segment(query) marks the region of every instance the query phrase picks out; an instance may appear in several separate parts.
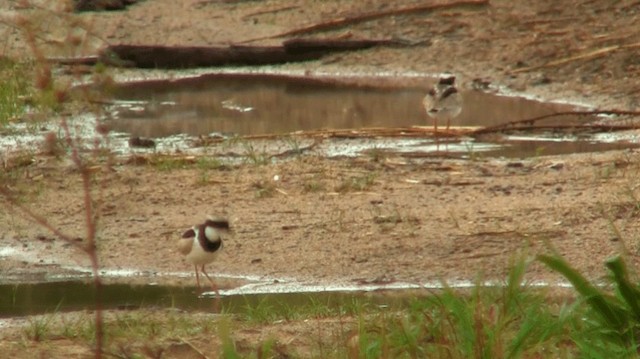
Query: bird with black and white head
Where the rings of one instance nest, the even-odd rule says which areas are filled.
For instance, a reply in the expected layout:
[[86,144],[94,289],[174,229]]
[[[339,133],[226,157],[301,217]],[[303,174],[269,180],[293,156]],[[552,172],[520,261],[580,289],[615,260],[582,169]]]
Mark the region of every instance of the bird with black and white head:
[[423,105],[429,117],[433,118],[434,122],[434,130],[437,135],[439,121],[446,121],[446,129],[449,130],[451,120],[459,115],[462,109],[462,96],[455,85],[455,81],[456,77],[450,73],[445,73],[440,76],[438,81],[423,99]]
[[199,272],[202,272],[210,282],[214,291],[218,292],[217,287],[205,270],[205,265],[209,264],[215,260],[223,247],[223,237],[230,233],[231,228],[227,219],[219,217],[208,216],[204,223],[198,224],[184,232],[179,242],[179,250],[185,257],[188,262],[194,265],[198,287],[200,289]]

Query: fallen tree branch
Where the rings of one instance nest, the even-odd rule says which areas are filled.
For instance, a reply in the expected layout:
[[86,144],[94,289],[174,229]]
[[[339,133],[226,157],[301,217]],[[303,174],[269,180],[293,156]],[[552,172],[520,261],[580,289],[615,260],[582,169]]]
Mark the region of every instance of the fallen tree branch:
[[[640,112],[630,111],[620,111],[611,110],[607,111],[569,112],[556,113],[519,121],[514,121],[501,125],[483,128],[462,126],[452,127],[447,131],[440,129],[436,135],[442,139],[468,136],[473,137],[493,133],[498,133],[510,130],[524,131],[529,130],[557,130],[594,131],[607,132],[640,129],[640,124],[636,125],[577,124],[559,125],[534,125],[535,121],[555,116],[568,115],[584,115],[607,114],[640,115]],[[268,134],[237,136],[244,140],[277,140],[287,136],[293,136],[307,138],[364,138],[385,137],[408,138],[419,138],[427,136],[436,136],[433,127],[412,126],[414,127],[400,127],[394,128],[374,127],[355,129],[328,129],[305,131],[300,131],[284,134]],[[210,137],[201,136],[192,144],[196,147],[205,146],[226,141],[229,139],[220,136]],[[310,146],[300,149],[305,151],[314,148],[315,143]],[[293,154],[288,152],[276,156]]]
[[[276,140],[288,136],[292,136],[308,138],[354,138],[387,137],[418,138],[428,135],[434,136],[435,132],[433,127],[428,127],[415,126],[411,127],[399,127],[395,128],[377,127],[372,127],[356,129],[328,129],[305,131],[299,131],[283,134],[266,134],[238,136],[238,138],[245,140]],[[459,137],[467,135],[476,131],[478,127],[451,126],[448,131],[442,130],[438,130],[438,136],[442,138],[451,137]],[[221,143],[229,139],[220,136],[210,137],[201,136],[193,142],[195,147],[204,146],[217,143]],[[312,149],[315,144],[308,148],[304,148],[304,150]]]
[[236,45],[213,47],[181,47],[138,45],[113,45],[106,48],[100,55],[99,60],[107,64],[118,66],[131,66],[141,68],[184,68],[235,65],[261,65],[313,60],[334,52],[349,51],[394,44],[400,44],[398,40],[355,39],[351,40],[337,39],[292,39],[275,46],[262,46]]
[[530,71],[539,69],[544,68],[557,66],[566,64],[574,61],[585,60],[600,57],[619,50],[627,49],[640,48],[640,43],[633,43],[635,44],[621,45],[616,45],[594,50],[590,52],[573,56],[566,58],[553,61],[549,62],[545,64],[526,67],[517,69],[510,71],[512,74]]
[[[548,118],[564,116],[584,116],[607,115],[621,115],[640,116],[640,111],[609,110],[595,110],[591,111],[566,111],[553,113],[515,121],[512,121],[497,125],[478,129],[474,131],[469,135],[473,136],[491,133],[501,132],[505,130],[513,129],[520,125],[529,125],[527,126],[519,126],[520,129],[533,126],[532,125],[537,121],[543,120]],[[637,128],[638,126],[633,127]]]
[[241,20],[246,20],[251,17],[255,16],[268,14],[273,13],[290,10],[295,9],[300,7],[298,6],[295,5],[291,6],[285,6],[271,9],[267,9],[258,11],[242,16]]
[[561,125],[537,125],[513,127],[505,129],[502,129],[498,131],[482,132],[482,134],[486,134],[494,132],[519,131],[527,131],[531,132],[536,131],[556,131],[573,130],[576,132],[613,132],[640,129],[640,125],[611,125],[593,124]]
[[311,144],[311,145],[299,148],[287,150],[283,152],[271,155],[270,158],[284,158],[288,157],[301,155],[305,152],[307,152],[315,148],[319,143],[318,141],[315,142]]
[[186,344],[196,352],[200,357],[205,359],[209,359],[209,357],[204,354],[201,350],[188,340],[184,338],[180,337],[179,336],[180,341],[181,341]]
[[484,6],[489,4],[489,0],[464,0],[445,3],[431,3],[372,12],[368,12],[361,14],[336,18],[328,21],[313,24],[290,30],[276,34],[242,41],[242,43],[252,42],[262,40],[278,38],[295,35],[306,34],[323,30],[337,29],[345,26],[368,21],[389,16],[392,16],[424,12],[428,12],[459,7],[477,7]]
[[79,57],[46,57],[46,61],[57,64],[61,65],[74,66],[81,66],[79,65],[91,66],[95,65],[98,61],[98,56],[83,56]]

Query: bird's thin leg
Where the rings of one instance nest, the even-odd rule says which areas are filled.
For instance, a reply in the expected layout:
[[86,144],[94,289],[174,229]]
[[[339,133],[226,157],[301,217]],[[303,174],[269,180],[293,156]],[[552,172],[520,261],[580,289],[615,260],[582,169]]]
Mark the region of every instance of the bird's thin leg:
[[[446,116],[446,120],[447,122],[446,126],[447,136],[449,135],[449,130],[450,126],[451,116]],[[449,137],[447,137],[447,141],[445,143],[445,150],[448,154],[448,149]]]
[[205,276],[209,279],[211,286],[212,290],[215,292],[216,296],[214,302],[214,311],[218,313],[220,306],[220,294],[217,286],[214,281],[210,278],[204,268],[204,265],[201,265],[201,270]]
[[210,282],[212,290],[215,292],[218,297],[219,297],[219,293],[218,288],[215,283],[208,275],[204,268],[204,265],[202,265],[201,268],[202,273],[205,275]]
[[199,289],[201,288],[199,281],[199,276],[198,269],[197,265],[194,265],[196,276],[198,290]]
[[439,151],[439,147],[438,128],[438,121],[437,116],[434,116],[433,120],[434,124],[434,135],[436,143],[437,149],[436,147],[436,151]]

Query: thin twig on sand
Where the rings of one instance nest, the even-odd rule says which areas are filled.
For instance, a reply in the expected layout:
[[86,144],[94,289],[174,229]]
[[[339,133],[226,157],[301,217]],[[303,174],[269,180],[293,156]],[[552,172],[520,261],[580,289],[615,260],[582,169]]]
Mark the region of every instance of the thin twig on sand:
[[585,60],[591,59],[607,55],[612,52],[620,50],[629,49],[640,48],[640,43],[632,43],[634,44],[620,45],[616,45],[594,50],[589,52],[572,56],[566,58],[553,61],[543,64],[520,68],[510,71],[512,74],[531,71],[543,68],[558,66],[566,64],[574,61]]
[[[543,128],[539,126],[535,127],[534,122],[550,118],[564,116],[586,116],[607,115],[630,116],[640,116],[640,111],[610,110],[594,110],[592,111],[566,111],[537,116],[521,120],[513,121],[508,122],[493,126],[481,128],[474,131],[470,134],[472,136],[484,134],[501,132],[505,130],[513,129],[519,126],[521,127],[517,129],[528,128]],[[574,125],[569,127],[608,130],[623,130],[639,128],[639,125],[627,126],[617,126],[597,124],[593,124],[589,125]],[[551,126],[544,126],[544,128],[563,128],[568,126],[553,125]]]
[[252,42],[260,40],[279,38],[294,35],[306,34],[323,30],[337,29],[345,26],[368,21],[389,16],[401,15],[455,8],[456,7],[475,7],[489,5],[489,0],[463,0],[446,3],[429,3],[379,11],[367,12],[364,13],[336,18],[320,23],[316,23],[276,34],[263,37],[255,38],[243,41],[242,43]]
[[242,20],[246,20],[249,18],[260,15],[270,14],[279,12],[284,11],[291,10],[299,8],[299,6],[293,5],[287,5],[289,6],[284,6],[276,8],[262,10],[250,13],[243,16],[242,15]]

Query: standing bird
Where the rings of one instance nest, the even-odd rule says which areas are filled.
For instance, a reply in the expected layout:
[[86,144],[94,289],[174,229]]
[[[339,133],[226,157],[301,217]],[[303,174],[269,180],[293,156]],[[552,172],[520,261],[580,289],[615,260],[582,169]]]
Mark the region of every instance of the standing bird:
[[205,222],[195,226],[183,233],[179,243],[179,252],[186,256],[186,260],[194,265],[195,269],[198,288],[200,288],[198,265],[200,270],[209,280],[216,294],[218,291],[216,286],[205,270],[205,265],[211,263],[216,257],[223,245],[222,236],[228,234],[230,230],[229,221],[223,218],[208,216]]
[[446,72],[440,78],[438,82],[428,93],[423,100],[423,104],[428,115],[434,119],[434,131],[437,134],[439,120],[446,120],[446,129],[449,130],[451,119],[459,115],[462,109],[462,96],[458,91],[454,84],[455,80],[455,76]]

